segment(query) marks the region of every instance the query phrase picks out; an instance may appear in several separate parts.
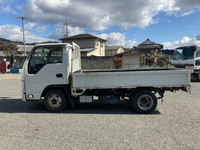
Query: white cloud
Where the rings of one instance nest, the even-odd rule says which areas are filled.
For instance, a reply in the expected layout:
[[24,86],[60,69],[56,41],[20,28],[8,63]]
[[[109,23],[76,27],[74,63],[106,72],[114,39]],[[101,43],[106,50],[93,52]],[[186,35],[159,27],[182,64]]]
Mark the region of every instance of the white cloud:
[[[64,26],[65,25],[56,25],[56,28],[54,32],[48,36],[48,38],[55,39],[59,39],[63,38],[65,33]],[[86,32],[81,28],[77,27],[73,27],[69,25],[68,27],[69,35],[67,36],[71,36],[84,33]]]
[[[135,40],[127,40],[125,34],[124,34],[117,32],[113,32],[108,34],[106,33],[102,34],[90,33],[91,34],[97,36],[106,40],[107,40],[107,45],[121,45],[125,47],[132,47],[138,44]],[[52,34],[48,36],[48,38],[55,39],[59,39],[64,37],[64,32],[65,34],[64,27],[65,26],[57,25],[56,29]],[[69,32],[69,36],[77,35],[78,34],[82,34],[86,32],[81,28],[77,27],[73,27],[69,25],[68,28]]]
[[195,39],[200,40],[200,34],[195,37],[197,38]]
[[200,40],[199,39],[194,37],[195,38],[191,38],[186,36],[184,37],[180,40],[175,41],[171,42],[167,42],[163,43],[165,49],[166,48],[173,48],[181,46],[194,45],[200,45]]
[[77,27],[68,26],[69,34],[69,36],[71,36],[79,34],[85,33],[84,29]]
[[25,24],[25,29],[30,30],[38,24],[34,23],[28,22],[30,23]]
[[184,16],[187,16],[195,12],[195,10],[190,10],[192,11],[188,11],[181,14],[182,18]]
[[[22,41],[22,34],[21,27],[14,25],[4,25],[0,26],[0,33],[1,37],[7,39],[15,41]],[[25,32],[25,39],[27,43],[38,42],[42,42],[51,40],[51,39],[40,37],[36,35],[29,32]]]
[[129,48],[137,45],[139,43],[134,40],[126,40],[126,36],[125,35],[118,32],[111,32],[113,33],[105,34],[107,33],[98,35],[96,35],[102,38],[107,40],[107,43],[105,44],[115,46],[117,45],[120,45],[124,47],[128,47]]
[[9,6],[4,6],[6,7],[1,7],[0,13],[14,13],[15,11]]
[[37,27],[36,31],[39,32],[45,32],[47,28],[47,26],[40,26],[38,27]]
[[13,13],[11,14],[15,13],[15,10],[12,8],[11,3],[12,5],[13,1],[2,1],[4,0],[0,1],[0,5],[1,3],[0,8],[0,14],[4,14]]
[[[56,0],[58,1],[52,0],[28,0],[28,1],[25,7],[25,13],[32,21],[37,22],[57,24],[63,22],[68,19],[70,23],[76,26],[83,28],[87,28],[95,30],[104,30],[112,26],[119,26],[123,28],[128,28],[137,26],[140,27],[145,27],[151,24],[155,23],[154,18],[159,12],[175,13],[181,11],[182,7],[184,8],[185,5],[181,5],[177,2],[182,0],[158,0],[160,1],[152,0],[136,0],[132,1],[128,0],[100,0],[102,1],[87,0],[81,1],[83,0]],[[196,6],[191,5],[191,9]]]
[[180,7],[180,9],[184,11],[187,10],[199,8],[200,4],[200,1],[198,0],[173,0],[175,1],[175,5],[179,7]]

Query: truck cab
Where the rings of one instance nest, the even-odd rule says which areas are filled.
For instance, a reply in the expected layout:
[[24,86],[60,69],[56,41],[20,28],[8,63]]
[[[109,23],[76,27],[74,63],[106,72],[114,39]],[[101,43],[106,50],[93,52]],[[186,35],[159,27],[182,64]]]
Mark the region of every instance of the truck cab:
[[65,86],[69,84],[69,77],[72,72],[76,71],[81,69],[80,56],[79,46],[74,43],[71,45],[66,43],[63,43],[59,44],[40,44],[35,46],[26,60],[23,67],[22,80],[23,96],[23,100],[37,100],[41,99],[42,92],[45,88],[47,89],[51,87],[55,87],[59,86],[60,87]]
[[172,57],[171,64],[175,66],[175,68],[190,69],[192,73],[197,79],[198,80],[200,80],[200,47],[196,45],[191,45],[193,46],[184,46],[176,48]]

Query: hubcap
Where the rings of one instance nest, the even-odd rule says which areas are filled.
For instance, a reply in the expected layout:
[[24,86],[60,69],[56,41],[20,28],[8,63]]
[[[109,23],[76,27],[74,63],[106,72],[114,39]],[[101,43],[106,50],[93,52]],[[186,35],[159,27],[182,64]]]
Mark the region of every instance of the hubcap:
[[151,96],[147,95],[144,95],[140,96],[138,100],[138,104],[139,108],[143,110],[147,110],[151,109],[154,103],[153,98]]
[[55,94],[53,94],[48,97],[48,102],[49,106],[53,108],[57,108],[61,107],[62,103],[62,99],[59,95]]

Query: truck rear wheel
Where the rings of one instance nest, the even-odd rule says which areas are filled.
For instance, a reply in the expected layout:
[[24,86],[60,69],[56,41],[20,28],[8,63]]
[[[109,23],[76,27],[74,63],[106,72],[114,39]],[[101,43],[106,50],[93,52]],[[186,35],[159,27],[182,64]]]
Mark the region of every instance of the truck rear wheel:
[[144,114],[148,114],[153,112],[157,106],[157,100],[156,96],[152,93],[150,92],[152,91],[145,90],[141,90],[143,91],[138,91],[132,98],[132,105],[135,110],[140,113]]
[[54,112],[58,112],[63,111],[66,107],[68,103],[65,95],[62,91],[56,90],[52,90],[50,91],[45,95],[44,104],[45,108],[50,111]]

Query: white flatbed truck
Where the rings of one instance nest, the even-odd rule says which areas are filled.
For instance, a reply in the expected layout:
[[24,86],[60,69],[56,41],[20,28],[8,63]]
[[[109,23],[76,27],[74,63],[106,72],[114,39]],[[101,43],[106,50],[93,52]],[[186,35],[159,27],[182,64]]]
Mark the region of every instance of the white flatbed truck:
[[91,103],[98,100],[101,103],[116,103],[123,100],[127,100],[131,102],[133,109],[140,113],[151,113],[156,109],[157,103],[157,99],[163,98],[165,91],[172,91],[180,90],[190,92],[190,71],[186,70],[164,69],[149,69],[127,70],[81,70],[81,63],[80,50],[79,46],[74,43],[70,44],[64,43],[55,43],[53,44],[40,44],[35,46],[25,61],[22,73],[22,93],[23,91],[22,99],[25,101],[42,100],[46,109],[50,111],[57,112],[62,111],[69,105],[73,106],[77,103]]
[[174,65],[175,68],[179,68],[191,70],[191,74],[199,81],[200,81],[200,46],[196,45],[192,45],[190,46],[185,46],[177,47],[175,50],[171,60],[171,64]]

